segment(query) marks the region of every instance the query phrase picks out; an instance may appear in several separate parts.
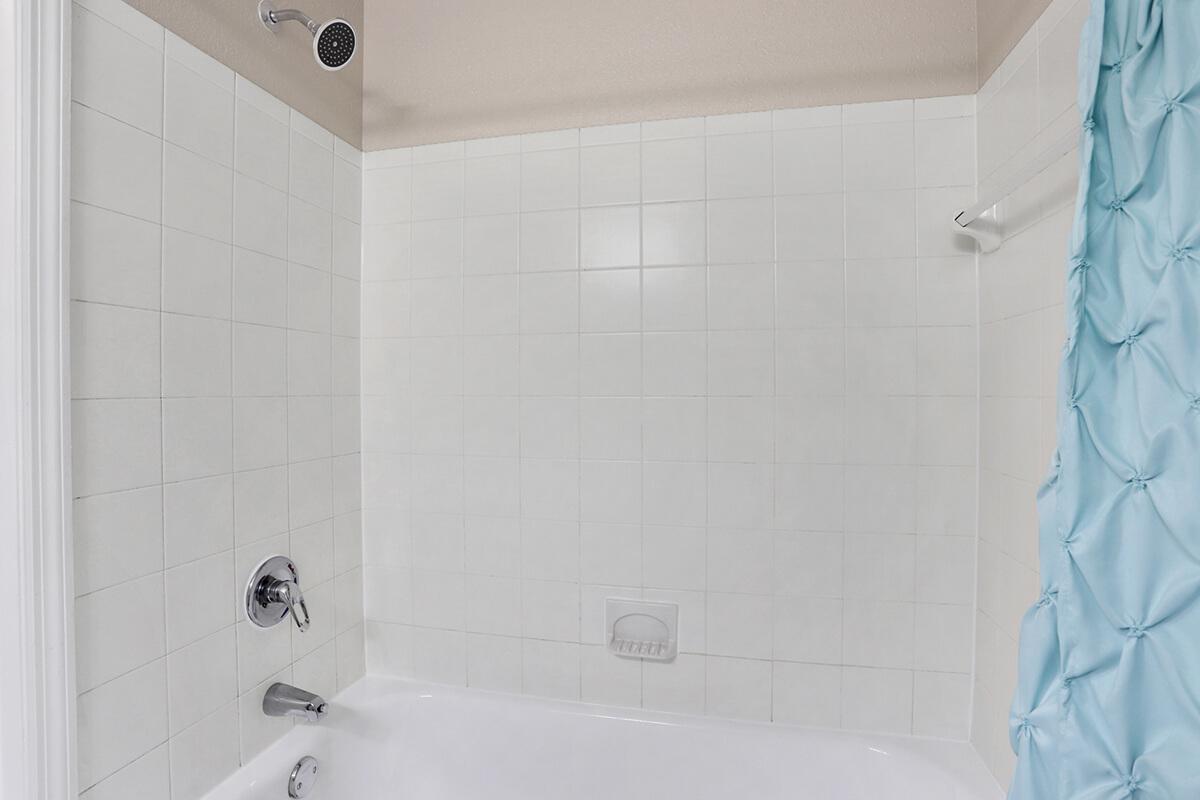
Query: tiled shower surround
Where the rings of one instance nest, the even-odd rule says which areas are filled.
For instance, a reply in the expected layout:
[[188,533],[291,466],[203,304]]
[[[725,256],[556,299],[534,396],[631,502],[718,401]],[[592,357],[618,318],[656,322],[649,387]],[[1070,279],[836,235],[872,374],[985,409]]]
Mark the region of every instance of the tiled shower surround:
[[[71,315],[80,790],[85,800],[195,798],[291,727],[259,712],[262,689],[279,678],[330,696],[367,670],[503,691],[755,719],[966,738],[1003,783],[1012,767],[1006,736],[1019,618],[1038,591],[1034,492],[1053,446],[1054,371],[1061,338],[1062,264],[1076,169],[1074,154],[997,207],[1009,238],[1000,252],[980,257],[947,226],[953,210],[1073,125],[1074,62],[1084,0],[1056,0],[979,95],[644,123],[390,150],[362,155],[117,0],[78,0],[73,20]],[[619,660],[602,649],[602,600],[609,596],[678,602],[682,655],[668,664]],[[275,551],[297,559],[315,624],[308,634],[250,629],[236,606],[247,570]]]
[[[980,256],[981,371],[980,522],[976,675],[972,741],[997,779],[1007,786],[1015,759],[1009,742],[1009,706],[1016,686],[1018,633],[1021,617],[1040,593],[1038,570],[1038,524],[1034,499],[1037,488],[1046,475],[1055,445],[1055,403],[1058,368],[1065,336],[1063,309],[1068,238],[1073,217],[1080,156],[1074,151],[997,206],[996,212],[1008,237],[1000,251]],[[1078,126],[1076,64],[1080,32],[1089,10],[1088,0],[1055,0],[980,92],[978,172],[984,189]]]
[[[259,707],[266,685],[281,679],[329,696],[363,674],[358,365],[360,153],[117,0],[85,0],[73,8],[71,275],[72,396],[79,786],[85,800],[192,800],[291,728],[291,719],[266,718]],[[253,565],[274,552],[296,559],[314,624],[302,635],[286,624],[265,631],[250,627],[239,607],[242,588]]]
[[[950,232],[951,213],[975,197],[974,97],[905,101],[622,125],[368,153],[364,173],[362,394],[366,635],[368,670],[489,689],[734,717],[966,738],[971,693],[976,503],[976,295],[974,247]],[[669,665],[619,659],[603,648],[602,600],[611,595],[678,602],[682,655]]]

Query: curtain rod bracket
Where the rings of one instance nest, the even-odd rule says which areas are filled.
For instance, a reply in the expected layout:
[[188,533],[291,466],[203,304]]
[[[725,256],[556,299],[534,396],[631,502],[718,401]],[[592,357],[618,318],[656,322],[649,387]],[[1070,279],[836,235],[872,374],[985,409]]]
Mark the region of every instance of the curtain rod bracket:
[[977,219],[969,224],[960,221],[964,216],[965,212],[961,212],[954,218],[954,225],[955,233],[968,236],[977,242],[982,253],[991,253],[997,251],[1003,242],[1003,236],[989,220]]
[[969,227],[978,224],[987,211],[1025,184],[1039,175],[1077,147],[1081,130],[1075,125],[1071,130],[1062,135],[1021,168],[998,182],[974,204],[958,212],[954,219],[956,231],[976,239],[982,252],[989,253],[998,248],[1004,239],[994,223],[986,223],[976,228]]

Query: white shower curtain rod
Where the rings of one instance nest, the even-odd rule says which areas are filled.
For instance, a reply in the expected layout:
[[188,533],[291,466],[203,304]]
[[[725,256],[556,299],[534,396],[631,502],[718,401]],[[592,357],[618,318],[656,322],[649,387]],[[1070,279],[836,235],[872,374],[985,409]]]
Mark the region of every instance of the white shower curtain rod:
[[970,235],[978,241],[983,252],[991,252],[998,248],[1002,240],[1000,232],[994,228],[968,227],[986,212],[1026,183],[1039,175],[1078,145],[1080,129],[1075,125],[1071,130],[1055,141],[1030,162],[1000,182],[972,205],[958,212],[954,218],[955,230]]

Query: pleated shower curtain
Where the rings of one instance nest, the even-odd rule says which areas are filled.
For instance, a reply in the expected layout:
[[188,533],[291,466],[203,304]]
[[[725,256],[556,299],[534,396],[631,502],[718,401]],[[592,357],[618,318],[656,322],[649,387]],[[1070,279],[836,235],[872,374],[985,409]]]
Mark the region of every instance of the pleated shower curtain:
[[1093,0],[1080,53],[1081,177],[1069,257],[1066,299],[1067,329],[1059,380],[1057,453],[1049,477],[1039,493],[1041,596],[1022,621],[1018,689],[1012,706],[1010,737],[1018,758],[1010,795],[1015,800],[1200,799],[1200,0]]

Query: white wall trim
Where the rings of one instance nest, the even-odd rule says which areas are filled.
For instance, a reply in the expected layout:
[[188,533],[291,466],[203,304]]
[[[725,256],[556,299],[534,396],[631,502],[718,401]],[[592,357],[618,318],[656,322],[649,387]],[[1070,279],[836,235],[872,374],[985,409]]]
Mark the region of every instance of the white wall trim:
[[3,542],[0,581],[0,709],[0,796],[33,800],[63,800],[76,797],[74,729],[73,576],[70,536],[70,487],[67,322],[67,181],[69,4],[61,0],[18,0],[0,6],[0,49],[5,54],[0,87],[0,241],[7,243],[0,295],[0,538]]

